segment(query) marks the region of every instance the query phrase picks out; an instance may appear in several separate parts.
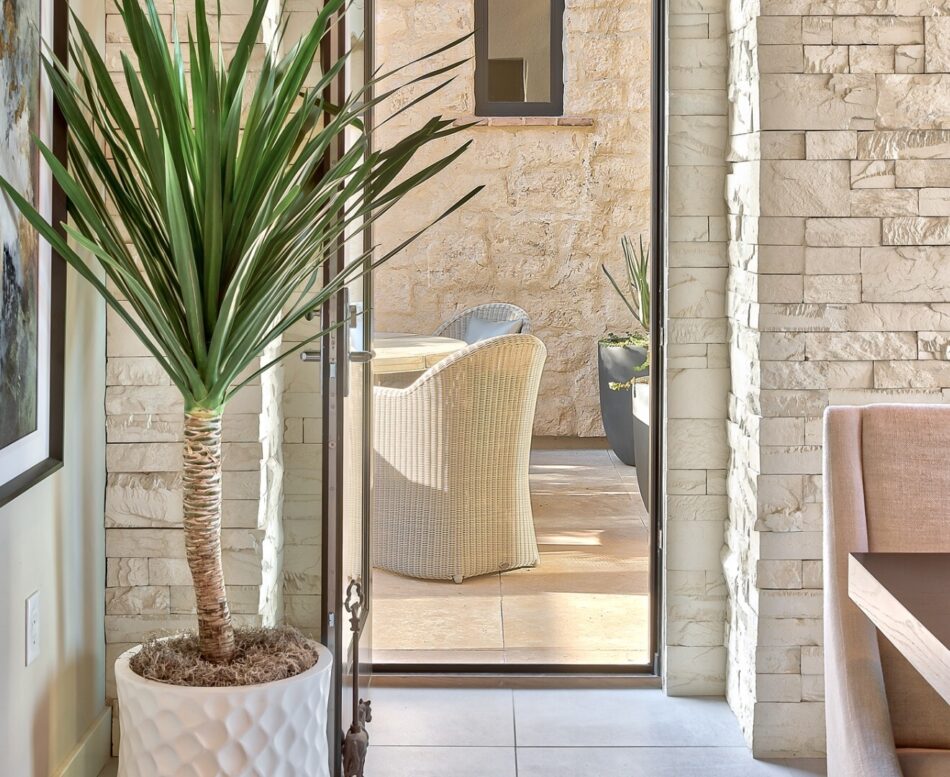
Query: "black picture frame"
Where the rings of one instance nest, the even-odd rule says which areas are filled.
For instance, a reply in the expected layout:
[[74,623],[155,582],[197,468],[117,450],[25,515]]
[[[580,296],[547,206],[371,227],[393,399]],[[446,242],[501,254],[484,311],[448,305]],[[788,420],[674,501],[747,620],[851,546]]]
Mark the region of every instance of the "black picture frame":
[[[64,426],[64,387],[66,272],[65,261],[53,250],[51,254],[49,278],[50,285],[49,338],[48,446],[46,458],[0,485],[0,506],[7,504],[64,466],[63,430]],[[68,14],[67,0],[41,0],[41,14],[51,13],[51,43],[53,52],[60,61],[67,62]],[[65,163],[66,155],[67,126],[58,104],[54,99],[51,120],[52,149],[57,158]],[[66,235],[63,226],[67,212],[67,198],[53,178],[51,192],[51,212],[47,214],[60,233]],[[44,89],[49,89],[49,83],[44,83]]]
[[480,117],[503,116],[563,116],[564,77],[563,72],[563,34],[564,0],[551,0],[550,27],[550,100],[546,102],[494,101],[489,99],[488,63],[489,59],[488,31],[489,27],[489,0],[475,0],[475,103],[476,115]]

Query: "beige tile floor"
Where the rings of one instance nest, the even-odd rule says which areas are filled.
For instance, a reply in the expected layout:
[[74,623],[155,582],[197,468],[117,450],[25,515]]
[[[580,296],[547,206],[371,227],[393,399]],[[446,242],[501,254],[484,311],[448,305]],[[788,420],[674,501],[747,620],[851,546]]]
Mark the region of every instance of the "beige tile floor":
[[[745,745],[736,719],[723,699],[666,697],[660,690],[535,690],[374,687],[371,692],[374,716],[369,728],[370,746],[366,766],[366,777],[819,777],[826,774],[824,759],[755,761]],[[115,777],[115,761],[99,777]]]
[[379,570],[374,571],[373,604],[373,660],[384,663],[475,663],[648,664],[649,564],[648,516],[638,492],[635,470],[622,464],[600,441],[540,440],[532,453],[530,474],[533,510],[541,557],[539,567],[468,579],[461,583],[415,580]]

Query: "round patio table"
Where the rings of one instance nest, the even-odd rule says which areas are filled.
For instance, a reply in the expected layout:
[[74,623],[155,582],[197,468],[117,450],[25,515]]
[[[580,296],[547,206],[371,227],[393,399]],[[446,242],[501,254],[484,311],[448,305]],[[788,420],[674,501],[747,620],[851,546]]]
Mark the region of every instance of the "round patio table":
[[465,341],[446,337],[405,333],[375,333],[373,347],[374,352],[373,367],[375,374],[385,374],[423,372],[448,356],[467,346]]

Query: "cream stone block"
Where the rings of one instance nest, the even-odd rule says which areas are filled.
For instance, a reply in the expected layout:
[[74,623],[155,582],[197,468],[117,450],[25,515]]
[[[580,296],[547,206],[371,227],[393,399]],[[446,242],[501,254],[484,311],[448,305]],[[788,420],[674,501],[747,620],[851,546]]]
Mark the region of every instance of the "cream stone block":
[[762,474],[811,474],[821,470],[821,449],[817,446],[761,446]]
[[763,445],[776,445],[791,446],[804,444],[804,419],[798,418],[770,418],[761,420],[759,442]]
[[667,526],[666,535],[667,568],[689,570],[716,570],[720,568],[720,550],[722,546],[724,526],[722,520],[712,521],[686,520],[673,522]]
[[162,615],[170,612],[169,601],[169,589],[165,586],[146,586],[139,586],[107,588],[105,592],[105,611],[107,615]]
[[110,588],[148,585],[148,567],[147,560],[142,558],[121,558],[111,557],[106,559],[106,586]]
[[849,68],[851,73],[895,73],[895,45],[874,45],[868,46],[856,45],[849,47]]
[[950,243],[950,218],[942,217],[896,217],[894,218],[885,218],[882,223],[882,241],[885,245],[906,246],[910,245],[941,246]]
[[888,217],[913,216],[918,213],[918,191],[913,189],[856,189],[851,192],[851,215],[856,216],[875,216]]
[[870,188],[893,188],[895,184],[895,165],[893,161],[876,160],[872,161],[859,160],[850,162],[851,187],[855,189]]
[[896,361],[876,362],[874,368],[874,388],[903,388],[919,390],[931,388],[945,388],[950,386],[950,361],[922,360],[920,361]]
[[824,704],[813,702],[785,703],[780,702],[756,702],[752,739],[753,756],[757,758],[823,756],[825,751],[825,719]]
[[683,89],[671,90],[669,96],[669,115],[719,115],[724,116],[728,115],[729,103],[724,85],[722,89]]
[[763,129],[803,130],[820,129],[851,129],[865,120],[874,119],[877,100],[875,76],[844,74],[774,74],[763,74],[760,79],[760,99]]
[[669,470],[666,475],[666,489],[668,495],[694,495],[706,493],[706,470]]
[[924,43],[924,27],[922,18],[889,16],[836,16],[832,22],[832,41],[837,44],[858,45],[864,44],[883,45],[893,44],[900,45]]
[[876,129],[901,129],[909,126],[921,129],[942,129],[950,127],[950,74],[920,75],[895,74],[877,76]]
[[[858,158],[863,159],[928,160],[950,159],[950,130],[906,130],[863,132],[859,133],[858,142]],[[930,175],[937,179],[950,180],[950,169],[946,162],[922,163],[900,162],[897,166],[897,186],[938,186],[950,184],[930,183],[925,182]]]
[[106,380],[106,385],[159,385],[163,386],[172,385],[171,380],[154,357],[116,357],[107,359]]
[[859,388],[872,387],[872,362],[837,362],[833,361],[779,362],[761,362],[761,384],[763,388],[788,389]]
[[117,528],[106,530],[106,557],[146,558],[161,557],[184,558],[185,552],[184,533],[179,529],[150,529],[138,528],[134,529]]
[[726,469],[728,453],[725,421],[714,419],[679,419],[671,417],[668,421],[668,446],[667,451],[668,467],[675,469]]
[[755,576],[751,583],[760,589],[800,589],[803,585],[802,561],[794,559],[760,559],[755,562]]
[[727,322],[722,318],[709,319],[705,318],[686,318],[684,319],[671,319],[669,323],[668,339],[670,343],[728,343]]
[[758,133],[760,141],[760,158],[772,160],[801,160],[805,158],[805,132],[790,132],[768,131]]
[[139,643],[155,636],[165,636],[172,633],[195,629],[197,625],[195,616],[163,614],[159,615],[107,615],[105,617],[105,633],[107,643]]
[[804,63],[803,46],[796,44],[764,45],[761,41],[757,49],[759,73],[804,73]]
[[789,332],[762,332],[760,336],[759,358],[765,360],[803,360],[805,351],[804,338],[803,333]]
[[900,187],[936,188],[950,187],[950,159],[934,159],[926,161],[914,160],[896,161],[896,185]]
[[726,205],[721,178],[710,167],[696,166],[675,166],[669,168],[669,208],[671,215],[687,216],[708,215],[723,215],[726,211]]
[[725,619],[700,621],[701,620],[676,620],[671,617],[667,622],[666,639],[668,645],[706,647],[718,647],[723,644],[725,631]]
[[[783,246],[761,245],[758,248],[758,272],[762,275],[799,275],[805,271],[804,246]],[[801,283],[794,283],[800,292]],[[768,280],[759,277],[760,289],[762,280]]]
[[804,675],[824,675],[824,665],[823,648],[819,646],[810,646],[801,648],[801,673]]
[[805,417],[821,414],[828,405],[828,399],[829,391],[823,390],[801,391],[763,390],[760,392],[761,410],[764,417],[800,416]]
[[667,372],[667,400],[670,414],[676,417],[686,417],[710,419],[726,417],[726,402],[730,381],[730,373],[728,367],[718,369],[672,369]]
[[857,158],[857,132],[847,131],[825,130],[827,131],[815,131],[806,133],[806,155],[809,160],[852,160]]
[[801,679],[802,681],[802,701],[807,702],[824,702],[824,677],[819,675],[803,675]]
[[702,242],[693,243],[668,243],[669,267],[727,267],[726,243]]
[[797,674],[801,673],[802,655],[802,649],[795,647],[756,647],[755,672],[766,674]]
[[832,73],[849,73],[848,46],[822,45],[804,45],[803,50],[803,72],[811,74]]
[[950,301],[950,266],[946,263],[945,250],[939,247],[889,247],[867,248],[862,251],[863,297],[865,301],[941,302]]
[[780,302],[791,303],[803,301],[803,278],[799,275],[760,275],[757,282],[758,300],[762,302]]
[[797,702],[802,700],[802,679],[800,675],[792,674],[756,674],[756,702]]
[[668,221],[668,236],[671,244],[669,249],[670,259],[677,254],[677,250],[674,246],[678,243],[687,242],[705,242],[709,240],[709,221],[707,217],[699,216],[695,217],[671,217]]
[[726,269],[671,268],[668,275],[668,312],[671,317],[684,318],[705,317],[716,318],[724,315]]
[[912,332],[848,332],[830,333],[805,333],[805,351],[809,359],[829,361],[869,361],[915,359],[917,355],[917,336]]
[[832,43],[832,18],[829,16],[805,16],[801,18],[802,32],[802,40],[804,44],[819,45],[827,45]]
[[726,647],[720,646],[698,647],[692,646],[669,646],[666,650],[666,693],[671,696],[721,695],[725,690]]
[[802,590],[764,590],[758,592],[758,612],[763,617],[786,618],[820,618],[822,614],[822,591],[804,589]]
[[671,39],[704,39],[709,38],[709,17],[705,14],[669,14],[668,22],[669,35]]
[[727,501],[724,495],[681,495],[669,494],[667,500],[667,516],[670,521],[679,520],[698,520],[707,521],[724,520],[728,513]]
[[848,163],[844,161],[800,161],[771,160],[762,162],[761,174],[762,186],[760,193],[762,216],[850,216],[849,198],[850,194],[849,171]]
[[823,586],[823,581],[822,560],[809,560],[803,562],[803,587],[810,589],[821,589]]
[[759,646],[792,646],[821,645],[823,640],[822,627],[822,620],[815,618],[777,618],[759,617]]
[[806,246],[831,247],[835,246],[846,247],[881,246],[881,220],[874,218],[810,218],[806,220],[805,237]]
[[805,271],[809,276],[824,275],[857,274],[861,272],[860,255],[860,249],[855,247],[843,248],[829,248],[809,247],[804,250]]
[[670,160],[675,159],[677,165],[706,165],[717,166],[722,164],[726,152],[727,140],[727,119],[723,116],[695,116],[689,117],[671,116],[669,120],[668,151]]
[[804,279],[804,302],[809,303],[855,303],[861,301],[861,275],[828,275],[809,276]]
[[950,359],[950,332],[921,331],[917,333],[917,358],[926,359]]
[[950,71],[950,17],[942,16],[933,16],[925,19],[925,37],[926,41],[925,58],[925,71],[929,73],[945,73]]
[[924,72],[925,66],[925,46],[921,45],[895,46],[895,73],[920,73]]
[[789,16],[760,16],[756,17],[757,31],[757,40],[760,45],[785,44],[802,43],[802,19],[799,15]]
[[766,217],[758,219],[758,236],[760,245],[772,245],[799,246],[804,243],[805,229],[805,218],[777,217]]
[[919,191],[919,215],[924,216],[937,216],[950,217],[950,188],[924,188]]
[[[258,614],[260,607],[261,587],[252,585],[227,585],[226,589],[229,605],[232,613],[247,614]],[[189,585],[168,586],[170,611],[174,614],[193,614],[196,608],[194,587]]]

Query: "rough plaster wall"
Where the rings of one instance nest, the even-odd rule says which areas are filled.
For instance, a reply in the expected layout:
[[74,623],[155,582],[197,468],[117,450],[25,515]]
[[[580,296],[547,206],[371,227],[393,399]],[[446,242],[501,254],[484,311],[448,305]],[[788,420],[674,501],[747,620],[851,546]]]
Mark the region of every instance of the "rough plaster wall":
[[[450,141],[473,140],[473,146],[445,175],[405,200],[397,215],[383,219],[376,232],[384,247],[395,245],[472,187],[483,183],[487,188],[462,210],[434,228],[376,275],[377,329],[429,333],[458,310],[492,300],[510,301],[529,311],[534,331],[547,345],[548,355],[537,412],[536,432],[549,435],[602,435],[597,396],[596,341],[605,331],[630,329],[631,318],[600,271],[601,262],[621,271],[620,236],[648,233],[650,160],[649,82],[650,10],[646,0],[568,0],[565,16],[565,114],[593,117],[593,126],[489,126],[470,129]],[[470,32],[475,22],[472,0],[448,0],[436,3],[413,0],[378,0],[378,63],[394,67]],[[470,62],[444,93],[379,130],[384,143],[436,113],[460,117],[474,112],[473,66]],[[471,41],[453,56],[473,57]],[[385,117],[394,106],[389,104],[379,112]]]
[[724,295],[726,272],[726,228],[724,190],[727,127],[725,0],[672,0],[669,11],[668,74],[668,181],[668,327],[666,477],[665,585],[666,607],[665,663],[667,692],[679,695],[722,694],[725,683],[726,659],[724,632],[726,597],[720,553],[726,516],[725,473],[728,457],[726,422],[729,373]]
[[[113,663],[119,653],[155,633],[195,628],[194,599],[181,530],[181,480],[182,402],[179,393],[125,324],[112,312],[107,315],[106,460],[106,696],[115,700]],[[268,372],[241,391],[229,405],[224,418],[223,477],[224,499],[222,541],[225,576],[236,625],[273,625],[282,618],[282,563],[283,531],[281,521],[283,466],[281,445],[283,376],[280,368]],[[244,0],[222,0],[221,39],[226,55],[240,39],[251,6]],[[106,62],[119,79],[122,52],[131,54],[121,19],[111,7],[106,15]],[[179,30],[184,34],[185,16],[194,12],[190,4],[177,2]],[[171,30],[173,2],[158,2],[158,10]],[[258,64],[264,55],[262,44],[255,55]]]
[[729,187],[733,372],[731,515],[727,554],[732,602],[730,625],[730,700],[757,755],[815,753],[824,748],[821,595],[821,414],[827,405],[878,402],[943,402],[950,391],[947,245],[950,241],[950,3],[923,0],[763,0],[759,3],[731,3],[733,121],[731,130],[733,170]]

